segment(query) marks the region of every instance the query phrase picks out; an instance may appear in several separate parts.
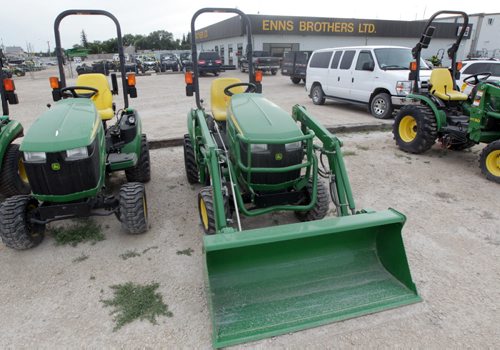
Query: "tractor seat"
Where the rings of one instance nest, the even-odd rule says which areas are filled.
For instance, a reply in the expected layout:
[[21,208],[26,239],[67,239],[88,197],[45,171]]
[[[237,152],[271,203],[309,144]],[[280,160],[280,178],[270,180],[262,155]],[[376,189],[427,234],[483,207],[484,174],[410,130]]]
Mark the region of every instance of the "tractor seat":
[[442,100],[447,101],[464,101],[469,97],[465,94],[455,90],[454,87],[455,85],[452,79],[451,74],[447,68],[435,68],[432,72],[429,81],[429,83],[431,86],[430,92],[435,96]]
[[84,86],[96,88],[98,91],[98,93],[92,97],[92,99],[97,109],[102,120],[107,120],[112,119],[114,115],[112,93],[109,86],[108,80],[104,74],[96,73],[91,73],[89,74],[85,74],[79,75],[76,82],[76,86]]
[[[212,82],[211,87],[211,107],[213,118],[217,121],[226,121],[227,111],[227,106],[229,102],[230,97],[224,94],[224,90],[227,86],[238,83],[241,83],[241,80],[237,78],[217,78]],[[235,87],[237,88],[231,89],[231,92],[236,93],[242,93],[245,91],[244,87]]]

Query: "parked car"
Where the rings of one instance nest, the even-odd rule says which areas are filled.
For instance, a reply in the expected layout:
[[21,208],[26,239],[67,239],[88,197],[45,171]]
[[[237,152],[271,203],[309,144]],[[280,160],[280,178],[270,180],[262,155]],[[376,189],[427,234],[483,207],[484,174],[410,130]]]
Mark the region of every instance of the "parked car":
[[206,51],[200,53],[198,57],[198,69],[200,75],[206,75],[206,73],[211,73],[218,77],[221,69],[222,63],[221,58],[217,52],[211,51]]
[[160,55],[160,68],[161,72],[164,72],[168,70],[172,70],[173,72],[177,72],[181,70],[181,63],[175,54],[169,53],[165,54]]
[[[411,92],[412,83],[409,79],[410,64],[413,60],[411,49],[406,47],[392,46],[360,46],[322,49],[314,51],[308,64],[307,73],[306,89],[314,104],[323,105],[326,99],[332,99],[367,105],[371,114],[376,118],[382,119],[391,118],[394,109],[403,104],[405,96]],[[431,70],[422,59],[420,75],[421,83],[425,82],[429,79]]]
[[156,72],[160,72],[160,66],[158,62],[154,56],[141,56],[139,59],[143,69],[143,72],[146,72],[152,70]]
[[[280,67],[280,57],[272,57],[268,51],[253,51],[252,57],[253,65],[255,70],[260,70],[264,72],[269,72],[273,75],[277,75],[276,74]],[[247,56],[243,56],[240,61],[240,68],[241,72],[248,72],[248,61],[246,57]]]
[[294,84],[299,84],[301,80],[306,81],[306,76],[307,66],[310,56],[311,58],[312,51],[291,51],[285,53],[282,63],[281,71],[282,75],[289,76],[291,80]]
[[463,83],[463,80],[473,75],[483,73],[487,73],[491,75],[486,80],[496,81],[500,81],[500,61],[495,59],[483,59],[481,60],[466,60],[462,61],[462,67],[460,71],[460,78],[457,82],[458,87],[464,89],[465,87]]
[[180,54],[180,61],[182,66],[182,70],[186,71],[187,70],[192,70],[193,62],[192,63],[191,53],[189,52],[185,52]]

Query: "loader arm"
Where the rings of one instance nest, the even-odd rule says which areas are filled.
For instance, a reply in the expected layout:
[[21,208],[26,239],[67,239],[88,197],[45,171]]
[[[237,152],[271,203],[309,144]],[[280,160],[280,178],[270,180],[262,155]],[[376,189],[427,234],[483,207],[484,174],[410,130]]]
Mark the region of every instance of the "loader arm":
[[305,107],[299,105],[295,105],[292,110],[292,115],[294,119],[302,124],[303,132],[307,132],[305,128],[312,130],[317,138],[322,142],[323,146],[318,148],[322,153],[326,155],[332,174],[335,178],[335,184],[338,195],[340,210],[340,216],[344,216],[349,215],[348,208],[353,215],[355,212],[355,205],[350,184],[341,150],[342,143],[338,138],[333,135],[312,116],[306,111]]

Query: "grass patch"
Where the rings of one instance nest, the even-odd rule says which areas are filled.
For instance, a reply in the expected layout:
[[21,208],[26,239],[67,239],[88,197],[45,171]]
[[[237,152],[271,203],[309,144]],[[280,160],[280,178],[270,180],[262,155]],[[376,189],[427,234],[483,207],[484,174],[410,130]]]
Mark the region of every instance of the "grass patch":
[[73,263],[78,263],[86,260],[90,257],[89,256],[83,253],[80,256],[72,260]]
[[370,147],[357,144],[356,143],[356,148],[359,150],[367,151],[371,148]]
[[141,254],[134,250],[127,250],[126,252],[119,255],[119,257],[123,259],[123,260],[127,260],[127,259],[141,256]]
[[347,150],[345,151],[343,151],[343,155],[344,157],[348,156],[352,156],[356,155],[356,152],[355,151]]
[[109,313],[114,316],[114,320],[115,324],[114,331],[135,320],[147,320],[156,325],[157,323],[156,319],[160,316],[172,317],[173,313],[168,310],[168,306],[163,301],[162,295],[156,291],[159,287],[159,283],[153,283],[146,285],[133,284],[131,281],[124,284],[109,286],[113,291],[114,295],[112,299],[105,300],[101,300],[105,307],[110,306],[115,308]]
[[105,236],[102,232],[101,227],[92,220],[88,219],[81,219],[74,222],[70,226],[53,228],[49,232],[54,238],[56,242],[56,245],[70,245],[74,247],[79,244],[77,243],[90,242],[94,244],[99,241],[105,240]]
[[188,248],[184,250],[180,250],[175,253],[178,255],[184,255],[191,256],[194,251],[192,248]]

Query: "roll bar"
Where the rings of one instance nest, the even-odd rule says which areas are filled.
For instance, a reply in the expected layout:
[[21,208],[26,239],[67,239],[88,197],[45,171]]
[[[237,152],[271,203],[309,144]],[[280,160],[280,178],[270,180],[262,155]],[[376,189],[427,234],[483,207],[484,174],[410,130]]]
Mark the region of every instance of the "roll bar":
[[56,18],[54,24],[54,30],[56,46],[55,50],[58,63],[60,79],[60,88],[66,87],[66,81],[63,64],[63,57],[59,27],[62,20],[66,17],[72,15],[101,15],[110,18],[115,24],[117,32],[117,42],[120,64],[120,70],[122,82],[124,104],[124,108],[128,108],[128,87],[125,70],[125,60],[122,37],[120,24],[114,15],[104,10],[82,9],[72,9],[61,12]]
[[248,71],[250,83],[255,83],[254,71],[253,66],[251,63],[253,54],[252,41],[252,33],[250,20],[246,14],[238,9],[228,8],[202,8],[193,15],[191,22],[191,42],[193,69],[194,74],[193,79],[193,90],[196,100],[196,104],[199,109],[202,109],[201,100],[199,94],[199,77],[196,40],[195,23],[196,19],[203,13],[234,13],[241,16],[246,26],[247,36],[247,57],[249,64]]

